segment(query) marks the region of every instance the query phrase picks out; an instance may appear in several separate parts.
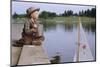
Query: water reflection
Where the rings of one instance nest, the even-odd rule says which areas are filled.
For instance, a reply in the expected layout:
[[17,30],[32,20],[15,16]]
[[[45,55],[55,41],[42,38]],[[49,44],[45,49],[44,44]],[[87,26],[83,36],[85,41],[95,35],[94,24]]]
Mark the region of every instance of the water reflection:
[[44,29],[44,31],[53,30],[57,29],[56,28],[56,26],[57,24],[53,22],[50,22],[42,21]]
[[[77,24],[76,23],[78,22],[74,23],[70,23],[66,22],[61,23],[49,22],[45,22],[47,21],[43,22],[42,21],[44,28],[45,33],[46,31],[55,30],[56,30],[57,26],[58,25],[66,31],[64,32],[68,31],[72,31],[74,29],[72,28],[77,28]],[[88,23],[82,23],[83,27],[85,31],[95,33],[96,27],[96,26],[95,22],[89,22],[91,23],[86,22]]]
[[85,31],[89,32],[89,31],[93,33],[95,33],[96,27],[96,26],[95,22],[93,22],[85,24],[84,22],[83,27],[85,30]]

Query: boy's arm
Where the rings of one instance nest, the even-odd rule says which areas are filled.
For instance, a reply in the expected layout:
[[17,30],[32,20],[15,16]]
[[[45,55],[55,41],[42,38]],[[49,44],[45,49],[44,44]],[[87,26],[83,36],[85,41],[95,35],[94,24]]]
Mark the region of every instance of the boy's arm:
[[37,31],[36,30],[35,28],[30,29],[30,23],[28,22],[26,22],[24,26],[25,30],[26,35],[27,34],[31,34]]

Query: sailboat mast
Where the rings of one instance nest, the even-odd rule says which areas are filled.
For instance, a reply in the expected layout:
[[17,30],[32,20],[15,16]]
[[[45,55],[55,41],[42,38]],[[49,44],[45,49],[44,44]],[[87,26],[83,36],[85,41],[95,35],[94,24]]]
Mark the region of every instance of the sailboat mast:
[[78,29],[77,36],[78,40],[77,47],[77,62],[79,62],[79,57],[80,53],[79,55],[80,51],[80,17],[78,17]]

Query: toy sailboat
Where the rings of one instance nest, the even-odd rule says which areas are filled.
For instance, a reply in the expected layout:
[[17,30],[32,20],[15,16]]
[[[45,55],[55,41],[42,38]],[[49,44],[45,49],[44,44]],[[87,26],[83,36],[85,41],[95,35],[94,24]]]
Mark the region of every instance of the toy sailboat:
[[79,16],[78,20],[79,18],[78,23],[78,25],[77,32],[78,30],[77,35],[77,43],[76,52],[74,58],[74,62],[87,61],[93,61],[94,60],[89,46],[85,33],[83,27],[82,28],[81,18]]

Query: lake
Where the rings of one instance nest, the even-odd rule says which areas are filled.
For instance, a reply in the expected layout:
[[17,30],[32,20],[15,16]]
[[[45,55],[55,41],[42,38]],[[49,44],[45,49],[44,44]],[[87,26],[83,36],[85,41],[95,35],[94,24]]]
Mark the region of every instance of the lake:
[[[54,24],[50,23],[52,24],[49,23],[49,24],[45,22],[45,24],[43,24],[44,28],[44,35],[45,39],[43,43],[43,47],[48,56],[51,61],[57,61],[54,63],[58,62],[56,63],[72,62],[73,62],[74,57],[76,49],[77,41],[77,25],[73,23],[74,24],[67,23],[69,24],[64,23],[66,24],[62,23],[52,23]],[[90,48],[94,59],[95,59],[95,34],[96,36],[95,31],[95,22],[92,22],[88,24],[83,24],[83,28],[86,34],[86,35],[89,45]],[[12,40],[15,40],[21,37],[21,33],[18,32],[22,32],[23,24],[21,23],[22,24],[18,23],[12,23],[12,29],[11,27],[12,33]],[[17,34],[18,33],[20,34]]]

